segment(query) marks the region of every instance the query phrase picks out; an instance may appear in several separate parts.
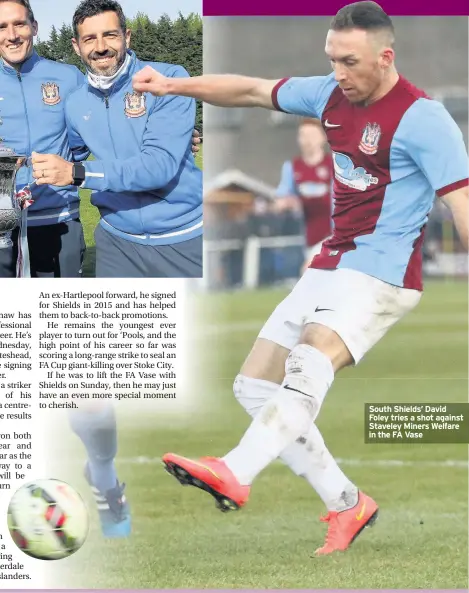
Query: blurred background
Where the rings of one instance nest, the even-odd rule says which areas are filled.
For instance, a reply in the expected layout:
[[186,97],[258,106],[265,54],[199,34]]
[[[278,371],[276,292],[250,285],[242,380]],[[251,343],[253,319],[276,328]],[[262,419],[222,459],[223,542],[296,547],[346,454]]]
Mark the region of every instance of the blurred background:
[[[382,511],[376,526],[358,539],[347,553],[317,562],[312,551],[324,542],[325,526],[317,520],[326,510],[315,492],[280,462],[275,462],[256,479],[249,505],[239,513],[220,514],[206,494],[194,488],[183,488],[163,470],[160,459],[168,450],[193,458],[205,455],[223,456],[237,444],[251,420],[233,396],[233,381],[265,320],[288,292],[287,283],[298,276],[303,257],[302,217],[293,211],[279,212],[274,206],[282,164],[297,154],[297,119],[261,110],[204,110],[205,235],[205,290],[194,295],[188,317],[186,350],[190,365],[183,377],[192,406],[184,413],[168,416],[161,402],[150,415],[146,407],[138,417],[128,415],[126,407],[118,406],[118,454],[116,464],[133,512],[133,536],[127,540],[104,541],[99,531],[95,507],[82,474],[83,450],[65,421],[48,430],[50,445],[62,453],[62,469],[50,473],[72,483],[90,504],[91,528],[87,544],[72,557],[61,561],[50,588],[123,589],[465,589],[468,581],[468,445],[365,444],[363,404],[467,402],[468,327],[467,282],[456,279],[456,254],[459,248],[444,210],[433,212],[426,248],[436,250],[426,263],[428,273],[439,273],[446,280],[428,279],[421,303],[369,353],[357,367],[346,369],[336,377],[318,418],[318,426],[329,449],[350,479],[379,502]],[[329,18],[278,18],[204,19],[204,72],[229,72],[276,78],[292,75],[327,74],[330,70],[323,49]],[[464,131],[467,127],[467,18],[395,18],[399,70],[414,83],[443,100]]]
[[[204,530],[197,542],[205,560],[191,563],[191,586],[202,581],[204,586],[321,589],[398,589],[468,586],[468,445],[364,444],[364,403],[467,402],[468,352],[468,305],[467,262],[446,209],[437,201],[427,227],[425,249],[425,290],[421,303],[380,341],[358,366],[339,372],[316,420],[328,447],[350,479],[379,502],[382,511],[378,525],[358,539],[347,553],[322,564],[311,560],[312,550],[325,534],[316,518],[324,509],[313,491],[280,463],[273,463],[255,482],[248,508],[220,523],[201,493],[183,492],[179,517],[191,517],[191,528],[197,528],[192,516],[203,522]],[[233,396],[233,381],[265,321],[298,279],[305,251],[302,210],[276,208],[282,164],[298,155],[296,117],[260,109],[223,109],[204,106],[204,165],[205,239],[204,286],[198,297],[200,309],[193,335],[199,373],[194,384],[197,401],[210,403],[195,435],[193,426],[185,433],[170,429],[164,438],[177,442],[181,455],[224,455],[236,444],[251,420]],[[279,18],[204,18],[204,73],[233,73],[277,79],[289,76],[325,75],[332,71],[323,51],[330,17]],[[463,132],[467,146],[468,110],[468,19],[463,17],[395,17],[397,69],[415,85],[445,104]],[[216,561],[207,553],[212,540]]]
[[[226,109],[204,106],[205,136],[204,144],[205,230],[205,287],[209,289],[252,288],[280,283],[297,278],[303,261],[303,218],[301,209],[280,211],[275,206],[276,190],[279,183],[282,164],[298,154],[297,133],[299,119],[291,115],[258,109]],[[292,76],[326,75],[332,70],[323,50],[330,17],[276,18],[204,18],[204,73],[235,73],[274,79]],[[397,70],[414,84],[445,105],[462,130],[467,146],[468,114],[468,19],[457,17],[395,17]],[[467,277],[467,258],[456,236],[449,211],[437,200],[427,227],[424,254],[426,275],[441,277]]]

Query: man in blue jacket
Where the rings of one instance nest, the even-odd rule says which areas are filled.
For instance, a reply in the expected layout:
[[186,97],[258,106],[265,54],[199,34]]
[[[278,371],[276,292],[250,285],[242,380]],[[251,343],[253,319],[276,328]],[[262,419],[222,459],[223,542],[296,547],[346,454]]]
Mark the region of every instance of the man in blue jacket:
[[[33,39],[39,29],[28,0],[1,0],[0,8],[0,146],[3,151],[8,150],[20,155],[31,156],[32,150],[55,153],[68,160],[86,159],[89,153],[83,145],[72,151],[68,141],[64,110],[65,100],[69,93],[83,83],[83,75],[76,67],[43,59],[33,50]],[[33,204],[28,208],[28,233],[31,269],[31,276],[42,277],[79,277],[85,247],[82,228],[79,218],[79,201],[78,190],[71,183],[63,187],[39,186],[32,187]],[[19,239],[14,235],[14,246],[0,249],[0,277],[15,277],[17,243]],[[17,190],[33,181],[32,168],[22,167],[17,174]]]
[[[83,75],[74,67],[40,58],[33,50],[33,39],[37,32],[37,24],[28,2],[24,0],[0,0],[0,122],[1,148],[8,153],[8,149],[19,155],[31,156],[32,149],[40,151],[53,151],[69,160],[86,158],[89,153],[84,144],[72,151],[69,145],[64,110],[65,97],[83,83]],[[79,218],[79,200],[77,188],[70,185],[61,188],[46,185],[32,187],[34,203],[28,210],[28,237],[32,277],[79,277],[84,246],[83,233]],[[130,511],[124,495],[124,485],[118,482],[113,463],[117,448],[116,423],[113,407],[103,405],[99,410],[88,411],[79,409],[70,415],[71,425],[86,447],[88,454],[86,476],[95,495],[103,534],[107,537],[124,537],[130,534]],[[13,248],[0,249],[0,277],[15,277],[17,236]],[[23,167],[17,173],[17,190],[33,181],[31,168]]]
[[[64,155],[33,154],[34,175],[39,186],[66,186],[71,183],[79,183],[81,187],[93,190],[92,201],[100,210],[101,220],[95,233],[97,262],[96,277],[202,277],[202,173],[195,165],[191,149],[191,136],[195,121],[195,103],[193,99],[175,96],[159,98],[135,92],[132,87],[132,76],[147,64],[138,60],[133,52],[129,50],[130,35],[121,6],[112,0],[84,0],[77,9],[73,18],[75,52],[80,55],[88,71],[87,81],[67,98],[66,115],[71,145],[76,150],[88,145],[96,160],[77,165]],[[183,67],[161,63],[150,64],[166,76],[188,77]]]

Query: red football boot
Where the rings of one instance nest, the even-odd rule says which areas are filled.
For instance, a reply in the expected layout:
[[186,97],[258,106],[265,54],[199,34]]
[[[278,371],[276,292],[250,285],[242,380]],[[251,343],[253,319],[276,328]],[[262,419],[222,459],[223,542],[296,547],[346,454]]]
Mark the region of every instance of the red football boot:
[[336,551],[342,551],[346,550],[365,527],[371,527],[376,520],[378,515],[378,507],[374,500],[360,491],[357,505],[351,508],[340,512],[334,511],[329,511],[326,517],[322,517],[321,521],[329,523],[328,529],[324,546],[316,550],[315,555],[326,555]]
[[182,485],[191,485],[206,491],[214,497],[218,508],[223,512],[240,509],[247,502],[251,486],[242,486],[226,465],[221,459],[212,457],[203,457],[196,461],[172,453],[164,454],[162,459],[166,469],[170,474],[177,478]]

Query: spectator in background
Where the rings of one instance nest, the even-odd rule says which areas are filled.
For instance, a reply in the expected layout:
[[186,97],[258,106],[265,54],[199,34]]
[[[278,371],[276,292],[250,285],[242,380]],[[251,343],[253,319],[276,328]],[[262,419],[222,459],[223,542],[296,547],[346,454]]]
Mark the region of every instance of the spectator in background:
[[331,234],[333,164],[331,156],[326,151],[327,140],[320,121],[308,118],[301,121],[297,137],[300,155],[288,161],[283,164],[280,183],[277,190],[278,199],[277,204],[279,212],[288,209],[301,209],[303,213],[306,239],[305,258],[303,270],[309,265],[313,256],[319,253],[322,242]]

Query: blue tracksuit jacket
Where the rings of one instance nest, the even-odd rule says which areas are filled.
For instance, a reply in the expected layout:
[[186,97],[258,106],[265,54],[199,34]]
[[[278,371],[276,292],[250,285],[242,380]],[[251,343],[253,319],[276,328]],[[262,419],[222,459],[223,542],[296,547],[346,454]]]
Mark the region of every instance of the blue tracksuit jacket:
[[[68,140],[64,109],[66,96],[83,84],[83,75],[76,67],[44,59],[35,52],[21,67],[19,72],[8,66],[0,58],[0,144],[4,148],[8,148],[20,155],[31,156],[32,152],[57,154],[70,161],[85,159],[89,154],[86,148],[82,146],[73,154]],[[79,218],[77,188],[72,186],[61,188],[50,186],[33,186],[34,203],[28,210],[28,226],[40,226]],[[31,167],[22,167],[17,174],[17,190],[33,180]]]
[[180,66],[139,61],[133,52],[129,52],[131,59],[127,71],[120,76],[108,92],[97,90],[86,82],[67,97],[65,111],[71,147],[79,152],[87,145],[96,160],[85,162],[86,178],[82,187],[93,190],[92,203],[100,209],[102,229],[134,242],[151,245],[173,244],[194,238],[202,234],[202,173],[195,165],[191,149],[192,132],[195,124],[195,103],[193,99],[176,96],[155,97],[148,93],[142,94],[133,91],[132,76],[147,64],[167,76],[186,77],[188,73]]

